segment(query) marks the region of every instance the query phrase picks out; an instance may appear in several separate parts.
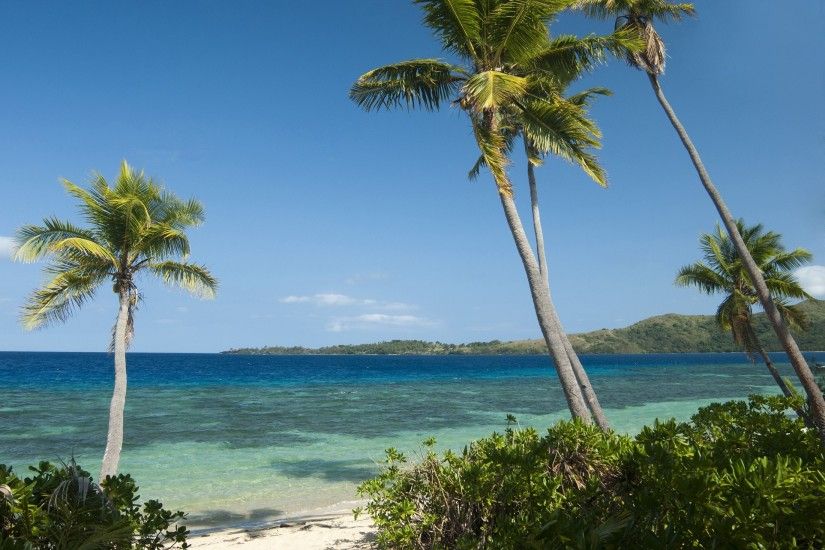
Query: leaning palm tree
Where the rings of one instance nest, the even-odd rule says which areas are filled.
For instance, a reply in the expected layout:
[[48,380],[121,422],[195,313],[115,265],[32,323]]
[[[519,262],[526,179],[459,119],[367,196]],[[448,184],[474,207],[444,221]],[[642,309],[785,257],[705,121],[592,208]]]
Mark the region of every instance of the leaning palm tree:
[[[734,340],[752,360],[755,354],[763,360],[770,373],[785,396],[791,397],[793,393],[779,373],[766,351],[753,326],[753,308],[758,302],[758,297],[736,248],[727,234],[717,224],[716,233],[703,235],[699,238],[704,260],[681,268],[675,282],[681,286],[694,286],[708,294],[725,294],[724,298],[717,310],[715,318],[720,328],[731,333]],[[809,299],[810,295],[800,286],[791,271],[810,260],[812,255],[801,247],[787,252],[782,245],[780,235],[774,232],[763,233],[762,225],[747,227],[742,220],[737,220],[737,228],[750,253],[762,272],[773,299],[784,321],[795,330],[802,330],[807,324],[807,318],[801,309],[788,303],[789,300]]]
[[[527,163],[528,182],[531,200],[531,209],[537,254],[540,270],[545,280],[545,285],[549,286],[549,277],[547,265],[545,244],[540,214],[537,183],[534,167],[542,164],[541,153],[530,141],[527,136],[523,135],[524,147],[527,158]],[[588,406],[593,414],[594,420],[602,429],[609,429],[609,424],[587,374],[567,335],[562,328],[561,322],[557,316],[556,320],[559,326],[565,348]],[[598,95],[609,95],[610,91],[605,88],[591,88],[567,98],[570,101],[579,106],[588,106],[591,97]],[[579,63],[579,69],[584,70],[592,63],[592,59],[581,59]],[[570,73],[571,79],[579,74]]]
[[205,266],[187,262],[190,249],[186,229],[200,224],[204,217],[202,206],[197,200],[182,201],[162,188],[142,172],[135,172],[124,160],[115,184],[112,188],[101,175],[94,175],[89,190],[64,180],[65,189],[80,202],[80,210],[89,227],[83,227],[54,218],[44,219],[43,224],[25,226],[18,230],[16,260],[31,262],[47,256],[51,261],[45,270],[49,278],[45,285],[32,293],[22,310],[22,323],[28,329],[65,321],[80,307],[92,298],[99,287],[110,281],[119,305],[110,348],[114,353],[115,384],[110,407],[107,441],[99,479],[116,474],[123,440],[123,418],[127,386],[126,353],[134,332],[134,312],[140,298],[137,285],[139,274],[146,273],[160,277],[166,283],[176,285],[204,298],[213,298],[218,283]]
[[352,87],[349,97],[366,110],[401,107],[435,110],[449,100],[468,116],[483,163],[493,176],[504,213],[526,273],[539,325],[552,357],[572,416],[591,421],[591,415],[564,345],[549,289],[527,237],[514,201],[511,181],[507,173],[508,155],[508,120],[515,117],[535,148],[542,152],[552,152],[577,164],[598,183],[605,184],[604,172],[590,150],[599,145],[599,131],[582,106],[566,100],[561,96],[563,76],[577,59],[600,55],[605,49],[620,50],[634,41],[630,32],[620,31],[608,37],[549,37],[547,24],[573,1],[563,0],[414,0],[423,7],[425,24],[440,38],[443,49],[462,60],[461,66],[434,59],[416,59],[378,68],[363,74]]
[[756,261],[752,258],[742,237],[737,228],[735,220],[707,171],[696,148],[664,94],[659,78],[664,73],[666,54],[665,44],[654,25],[654,21],[668,22],[680,20],[695,13],[692,3],[671,3],[666,0],[577,0],[575,6],[590,16],[603,19],[615,17],[615,28],[634,32],[646,41],[645,49],[638,51],[628,51],[627,58],[630,65],[646,72],[656,97],[687,151],[703,186],[713,203],[753,285],[755,292],[807,395],[813,420],[817,427],[820,438],[825,446],[825,400],[817,385],[813,374],[782,316],[780,309],[772,299],[770,290]]
[[[549,289],[549,276],[547,264],[545,243],[538,197],[537,181],[534,167],[543,164],[546,154],[534,145],[524,131],[518,112],[512,112],[503,125],[508,153],[512,148],[515,139],[519,133],[522,139],[527,163],[527,172],[531,206],[531,216],[535,241],[536,255],[539,269],[544,285]],[[609,429],[609,423],[588,376],[565,331],[559,317],[554,308],[551,312],[552,317],[551,322],[555,324],[578,384],[582,391],[583,397],[597,425],[605,430]],[[558,83],[565,88],[584,71],[592,67],[594,61],[600,60],[600,56],[583,56],[570,52],[570,59],[557,70],[556,76]],[[591,98],[597,95],[610,95],[610,91],[604,88],[591,88],[565,98],[576,105],[588,107]],[[484,158],[480,157],[468,174],[471,180],[477,178],[484,163]],[[565,37],[574,43],[576,39],[572,37]]]

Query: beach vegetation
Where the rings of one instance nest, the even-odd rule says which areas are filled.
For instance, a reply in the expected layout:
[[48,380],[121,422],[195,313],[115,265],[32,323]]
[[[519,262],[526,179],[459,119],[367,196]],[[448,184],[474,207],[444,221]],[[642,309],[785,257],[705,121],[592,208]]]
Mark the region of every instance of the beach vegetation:
[[788,412],[802,405],[802,398],[752,396],[749,400],[714,404],[700,409],[688,422],[657,421],[634,437],[597,429],[578,420],[562,421],[542,434],[531,428],[521,429],[509,422],[505,430],[469,444],[461,452],[438,453],[426,446],[421,457],[413,460],[391,449],[378,476],[360,485],[359,492],[369,499],[365,507],[377,526],[379,546],[386,548],[809,548],[825,545],[825,455],[814,431]]
[[109,349],[114,353],[114,388],[111,402],[106,446],[99,479],[116,474],[123,441],[123,419],[127,387],[126,354],[134,333],[134,314],[142,298],[138,290],[139,277],[148,274],[203,298],[213,298],[218,283],[206,267],[189,261],[190,246],[186,230],[202,223],[204,216],[203,206],[196,200],[181,200],[140,171],[135,170],[123,160],[115,185],[110,185],[100,174],[93,176],[89,190],[66,180],[62,182],[68,193],[78,201],[81,214],[87,223],[86,228],[53,217],[44,219],[41,225],[26,225],[18,230],[16,260],[30,262],[46,257],[51,261],[46,267],[47,282],[32,293],[22,310],[22,323],[29,329],[66,321],[79,308],[92,299],[99,287],[109,286],[118,298],[118,311]]
[[89,473],[83,470],[74,460],[57,465],[44,461],[30,468],[31,476],[19,478],[10,466],[0,465],[0,550],[29,549],[60,550],[95,549],[109,549],[114,550],[137,549],[156,550],[188,547],[187,540],[188,530],[183,523],[185,516],[184,512],[167,510],[157,500],[149,500],[140,505],[137,483],[127,474],[108,477],[101,486],[94,482]]
[[424,23],[440,39],[442,50],[462,63],[456,64],[430,58],[412,59],[374,69],[362,75],[351,88],[350,99],[367,111],[392,108],[436,110],[447,102],[459,108],[467,115],[480,155],[473,172],[483,167],[491,173],[502,208],[526,274],[538,322],[554,363],[572,415],[587,422],[592,420],[591,406],[597,406],[597,400],[588,404],[582,392],[583,385],[589,389],[589,383],[578,377],[569,355],[551,296],[546,276],[529,241],[515,203],[513,185],[507,170],[515,122],[528,141],[534,160],[544,154],[553,154],[574,163],[599,184],[604,185],[607,177],[592,151],[599,146],[600,131],[588,116],[587,101],[576,101],[563,95],[565,86],[583,66],[601,58],[608,51],[621,52],[641,45],[634,33],[621,30],[606,36],[551,36],[547,26],[571,3],[521,0],[478,2],[470,0],[417,0],[424,13]]
[[[752,361],[756,355],[763,361],[784,395],[791,397],[792,390],[775,367],[755,329],[753,321],[753,307],[759,303],[758,297],[735,246],[727,234],[717,225],[715,233],[700,235],[700,245],[704,259],[683,267],[678,272],[676,283],[682,286],[693,286],[708,294],[723,294],[724,298],[717,309],[715,319],[718,326],[729,333]],[[741,218],[737,223],[737,228],[754,260],[763,274],[765,282],[780,313],[786,324],[794,330],[800,331],[807,327],[808,320],[803,309],[788,301],[812,298],[801,286],[792,271],[807,262],[813,257],[806,249],[786,250],[781,243],[781,236],[773,231],[764,232],[762,225],[746,226]]]
[[709,174],[692,140],[666,97],[660,81],[665,69],[666,49],[664,41],[656,28],[655,23],[677,22],[696,13],[692,3],[674,3],[667,0],[576,0],[575,6],[589,16],[600,19],[613,19],[615,29],[634,33],[646,42],[643,49],[628,49],[626,56],[630,66],[643,71],[647,76],[657,100],[680,139],[689,156],[701,183],[717,211],[762,307],[791,363],[808,399],[812,419],[819,432],[821,441],[825,446],[825,399],[818,388],[815,377],[777,304],[755,258],[751,254],[731,212]]

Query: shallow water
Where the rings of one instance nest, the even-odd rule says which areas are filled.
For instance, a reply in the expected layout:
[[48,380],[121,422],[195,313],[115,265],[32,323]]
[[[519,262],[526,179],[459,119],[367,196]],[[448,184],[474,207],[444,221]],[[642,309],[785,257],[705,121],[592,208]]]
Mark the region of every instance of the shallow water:
[[[563,395],[546,356],[239,356],[196,354],[130,354],[124,445],[120,469],[137,478],[143,497],[160,499],[168,507],[188,510],[192,525],[213,526],[264,521],[354,499],[357,483],[373,474],[387,446],[414,453],[427,436],[436,436],[439,448],[461,448],[466,442],[504,428],[506,414],[515,414],[521,425],[542,428],[567,415]],[[4,352],[0,354],[0,463],[12,464],[19,474],[36,461],[67,459],[73,455],[81,465],[96,475],[105,442],[108,408],[113,377],[110,354]],[[773,381],[763,366],[748,363],[741,354],[591,355],[582,358],[611,423],[618,430],[632,434],[656,418],[688,419],[700,405],[774,391]],[[783,374],[790,375],[789,366],[782,364]]]

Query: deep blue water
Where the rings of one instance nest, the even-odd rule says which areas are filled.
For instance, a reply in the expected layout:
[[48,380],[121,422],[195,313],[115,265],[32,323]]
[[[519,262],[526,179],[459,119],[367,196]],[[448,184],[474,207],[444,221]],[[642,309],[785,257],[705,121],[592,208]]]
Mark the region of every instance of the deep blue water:
[[[462,379],[535,378],[547,377],[552,371],[551,361],[545,356],[351,356],[256,356],[205,354],[165,354],[131,353],[128,359],[129,385],[138,387],[250,385],[261,386],[288,386],[322,384],[358,384]],[[0,352],[0,387],[19,388],[70,388],[110,386],[113,379],[111,354],[102,353],[60,353]],[[694,354],[584,355],[580,358],[592,377],[621,376],[630,372],[641,373],[644,368],[681,367],[716,365],[742,365],[748,362],[742,353]],[[787,362],[784,353],[771,353],[775,361],[782,363]]]

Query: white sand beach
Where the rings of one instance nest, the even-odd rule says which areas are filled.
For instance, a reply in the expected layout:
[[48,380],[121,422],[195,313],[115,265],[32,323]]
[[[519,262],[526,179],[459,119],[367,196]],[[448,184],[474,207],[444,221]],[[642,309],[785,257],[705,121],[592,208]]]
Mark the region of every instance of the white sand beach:
[[372,549],[375,532],[371,519],[366,515],[355,520],[351,513],[320,517],[313,517],[305,519],[286,520],[275,525],[261,528],[237,528],[192,535],[189,540],[192,549],[220,549],[241,546],[246,550],[294,549],[307,550],[361,550]]

